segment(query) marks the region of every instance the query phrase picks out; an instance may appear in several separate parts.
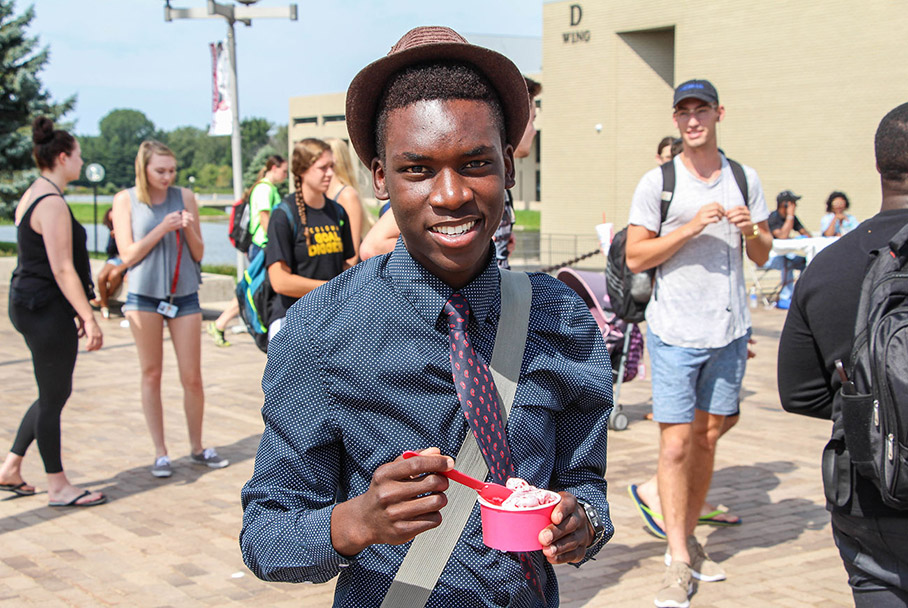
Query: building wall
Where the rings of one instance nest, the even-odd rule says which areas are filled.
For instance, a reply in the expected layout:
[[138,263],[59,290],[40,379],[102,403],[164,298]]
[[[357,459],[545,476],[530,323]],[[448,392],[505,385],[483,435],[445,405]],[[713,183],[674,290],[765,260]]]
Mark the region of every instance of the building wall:
[[[290,150],[288,152],[291,158],[294,143],[308,137],[323,139],[333,137],[349,141],[346,124],[342,119],[345,109],[345,92],[319,95],[292,97],[289,103],[289,127],[288,138]],[[541,156],[539,142],[541,138],[537,137],[533,151],[527,158],[515,160],[516,183],[512,191],[518,209],[528,208],[530,202],[538,201],[537,183],[540,166],[539,160]],[[364,198],[369,199],[372,195],[371,175],[368,169],[359,161],[351,145],[350,150],[351,158],[357,167],[360,190]],[[537,98],[537,115],[534,124],[537,130],[541,132],[543,122],[541,104],[544,91]],[[542,83],[542,74],[527,74],[538,82]],[[366,203],[373,204],[374,200]]]
[[908,99],[908,14],[904,1],[871,0],[861,3],[808,0],[756,3],[741,0],[672,2],[662,0],[550,1],[543,6],[543,65],[545,77],[546,132],[542,140],[542,239],[571,234],[592,234],[593,226],[605,220],[625,226],[632,194],[642,174],[655,166],[656,145],[664,135],[678,135],[671,121],[672,87],[692,77],[708,78],[715,84],[727,113],[719,129],[719,144],[729,156],[758,170],[771,211],[775,206],[775,195],[785,188],[803,196],[797,215],[810,230],[817,233],[826,198],[832,190],[844,190],[852,199],[852,212],[863,220],[879,210],[879,181],[873,158],[873,134],[884,113]]

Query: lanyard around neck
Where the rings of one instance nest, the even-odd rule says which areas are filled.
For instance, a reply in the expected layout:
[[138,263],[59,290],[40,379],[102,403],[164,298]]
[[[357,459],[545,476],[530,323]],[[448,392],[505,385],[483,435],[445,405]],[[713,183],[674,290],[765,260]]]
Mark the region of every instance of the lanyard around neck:
[[174,296],[179,276],[182,253],[181,238],[180,239],[181,232],[176,230],[175,234],[177,249],[177,259],[170,291],[170,295],[171,301]]

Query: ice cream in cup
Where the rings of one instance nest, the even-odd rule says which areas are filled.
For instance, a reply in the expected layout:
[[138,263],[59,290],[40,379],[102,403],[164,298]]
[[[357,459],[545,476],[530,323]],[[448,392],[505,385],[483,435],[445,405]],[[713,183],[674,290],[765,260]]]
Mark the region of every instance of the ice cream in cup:
[[493,504],[479,496],[484,544],[495,549],[520,552],[541,550],[542,546],[538,539],[539,533],[550,524],[553,510],[561,499],[559,494],[532,486],[522,479],[512,478],[507,481],[506,486],[515,492],[501,504]]

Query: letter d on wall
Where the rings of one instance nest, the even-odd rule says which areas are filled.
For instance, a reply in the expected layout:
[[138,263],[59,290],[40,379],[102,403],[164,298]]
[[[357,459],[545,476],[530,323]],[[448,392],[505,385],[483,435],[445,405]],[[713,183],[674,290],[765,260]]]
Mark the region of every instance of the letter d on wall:
[[572,28],[579,25],[582,19],[582,9],[581,5],[577,4],[571,4],[570,7],[570,24]]

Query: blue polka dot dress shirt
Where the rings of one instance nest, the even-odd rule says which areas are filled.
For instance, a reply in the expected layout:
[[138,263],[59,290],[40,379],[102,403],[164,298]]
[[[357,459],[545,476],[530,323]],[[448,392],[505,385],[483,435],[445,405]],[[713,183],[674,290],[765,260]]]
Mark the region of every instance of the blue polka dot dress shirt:
[[[449,338],[441,311],[454,290],[414,261],[400,239],[392,253],[365,261],[299,300],[288,312],[285,325],[270,344],[263,382],[265,426],[252,477],[242,490],[244,513],[240,543],[246,564],[259,577],[269,581],[324,582],[339,574],[334,606],[379,607],[410,545],[372,545],[353,557],[340,556],[331,544],[330,523],[333,506],[367,492],[375,468],[395,459],[404,451],[438,446],[444,454],[456,455],[468,431],[453,383],[449,359]],[[604,341],[584,302],[564,284],[546,274],[531,274],[533,295],[527,345],[507,431],[517,475],[538,487],[568,491],[598,509],[607,530],[602,538],[587,550],[591,559],[612,535],[604,476],[606,468],[607,421],[612,407],[612,372]],[[517,556],[486,547],[482,542],[479,509],[477,504],[426,605],[431,608],[496,606],[537,607],[540,602],[523,579]],[[483,272],[461,290],[473,309],[469,331],[475,348],[488,363],[491,359],[500,312],[499,274],[493,255]],[[534,557],[550,607],[557,605],[558,589],[553,569],[537,551]]]

